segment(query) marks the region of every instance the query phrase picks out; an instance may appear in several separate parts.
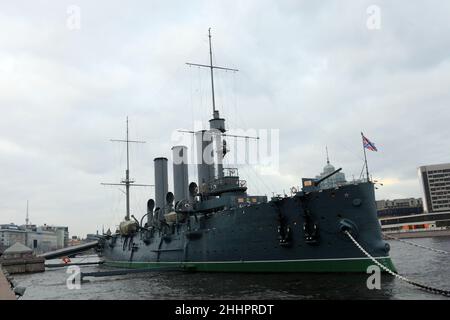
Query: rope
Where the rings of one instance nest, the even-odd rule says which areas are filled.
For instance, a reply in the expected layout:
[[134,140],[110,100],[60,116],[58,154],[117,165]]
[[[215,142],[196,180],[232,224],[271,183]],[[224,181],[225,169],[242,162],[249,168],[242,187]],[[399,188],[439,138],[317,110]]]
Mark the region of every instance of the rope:
[[413,242],[408,241],[393,237],[386,234],[384,234],[385,237],[389,239],[396,240],[400,242],[404,243],[421,248],[427,249],[438,253],[446,254],[450,255],[450,252],[449,252],[442,250],[436,249],[429,247],[417,244]]
[[382,269],[400,280],[404,281],[425,291],[435,294],[439,294],[450,298],[450,291],[429,286],[411,280],[391,270],[384,265],[378,261],[367,252],[353,237],[347,230],[344,232],[360,250],[362,252],[378,266]]

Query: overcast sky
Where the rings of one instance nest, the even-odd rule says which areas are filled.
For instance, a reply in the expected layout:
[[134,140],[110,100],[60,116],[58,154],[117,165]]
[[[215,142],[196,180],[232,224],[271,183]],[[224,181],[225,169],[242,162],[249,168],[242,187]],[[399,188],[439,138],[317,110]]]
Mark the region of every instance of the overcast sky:
[[[192,129],[195,121],[207,122],[211,113],[208,70],[186,67],[185,62],[208,63],[208,28],[212,27],[214,63],[240,69],[237,73],[217,71],[216,78],[218,108],[230,128],[279,129],[280,145],[279,172],[262,174],[249,167],[241,168],[241,177],[249,181],[249,194],[280,193],[300,184],[301,178],[317,175],[326,163],[325,146],[329,148],[331,161],[337,167],[342,167],[348,178],[359,177],[363,162],[360,131],[378,146],[379,152],[368,152],[369,167],[374,178],[385,183],[377,192],[377,199],[422,196],[416,167],[426,164],[450,162],[450,44],[449,1],[444,1],[365,1],[187,1],[0,1],[0,223],[24,223],[27,198],[30,202],[30,221],[37,224],[68,225],[71,235],[82,235],[115,226],[124,215],[124,195],[118,188],[101,186],[99,182],[119,182],[124,174],[125,147],[108,139],[124,139],[126,115],[130,118],[130,138],[145,140],[147,144],[131,146],[131,176],[141,183],[153,183],[153,158],[159,156],[170,157],[171,135],[178,128]],[[145,200],[153,195],[153,188],[136,188],[132,191],[132,213],[140,218],[145,211]]]

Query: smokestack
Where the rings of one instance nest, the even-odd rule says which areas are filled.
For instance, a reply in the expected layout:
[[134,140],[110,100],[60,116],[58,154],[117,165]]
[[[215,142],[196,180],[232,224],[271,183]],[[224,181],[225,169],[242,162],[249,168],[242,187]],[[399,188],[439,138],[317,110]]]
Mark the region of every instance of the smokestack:
[[220,117],[218,110],[214,110],[213,115],[213,119],[209,119],[210,126],[210,130],[216,133],[214,136],[214,147],[216,151],[216,155],[217,159],[216,158],[217,168],[217,178],[223,178],[223,161],[224,153],[223,153],[225,146],[224,146],[221,133],[226,133],[225,126],[225,119]]
[[203,184],[208,182],[214,179],[214,155],[212,133],[208,131],[204,130],[202,131],[196,132],[197,160],[198,182],[201,191]]
[[175,203],[181,200],[188,199],[188,183],[189,185],[188,176],[188,170],[187,163],[188,159],[187,154],[187,146],[175,146],[172,148],[173,156],[173,169],[174,189]]
[[155,204],[156,208],[160,208],[160,216],[164,214],[165,201],[166,195],[168,191],[168,174],[167,167],[168,159],[163,157],[159,157],[154,159],[155,181]]

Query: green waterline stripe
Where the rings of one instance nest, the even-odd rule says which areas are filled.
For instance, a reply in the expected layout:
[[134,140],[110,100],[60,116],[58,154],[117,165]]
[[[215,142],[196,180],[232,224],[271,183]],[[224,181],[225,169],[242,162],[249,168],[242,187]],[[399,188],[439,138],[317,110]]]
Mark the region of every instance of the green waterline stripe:
[[[222,264],[229,263],[235,264],[233,263],[280,263],[287,262],[285,263],[294,262],[309,262],[332,261],[342,261],[349,260],[347,261],[360,260],[372,260],[366,257],[356,257],[354,258],[338,258],[316,259],[305,259],[283,260],[243,260],[221,261],[147,261],[149,262],[143,261],[137,261],[115,260],[105,260],[108,262],[112,262],[128,264],[135,264],[147,263],[151,264],[154,263],[159,264],[157,263],[174,264],[190,264],[188,263],[206,264],[210,263],[214,264],[218,263]],[[383,256],[381,257],[373,257],[377,260],[391,259],[391,256]]]
[[[218,261],[192,262],[187,261],[183,262],[166,261],[161,262],[117,261],[105,261],[105,265],[110,266],[126,268],[156,268],[164,266],[178,266],[183,269],[193,271],[218,272],[362,272],[366,272],[368,267],[373,265],[373,260],[366,258],[344,258],[342,259],[331,259],[281,260],[249,261],[226,261],[222,262]],[[381,263],[396,273],[396,269],[389,257],[376,258]]]

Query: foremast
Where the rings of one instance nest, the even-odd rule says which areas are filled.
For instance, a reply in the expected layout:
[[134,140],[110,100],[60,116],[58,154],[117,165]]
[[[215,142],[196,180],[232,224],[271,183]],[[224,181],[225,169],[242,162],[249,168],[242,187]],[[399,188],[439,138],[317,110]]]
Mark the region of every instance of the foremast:
[[140,144],[146,143],[145,141],[129,140],[129,121],[127,116],[126,118],[126,140],[118,139],[112,139],[109,141],[116,142],[121,142],[126,143],[126,163],[125,178],[119,183],[100,183],[103,185],[117,186],[117,185],[121,186],[125,186],[126,204],[126,209],[125,222],[130,220],[130,186],[150,187],[155,185],[141,184],[135,184],[134,180],[130,179],[130,175],[129,146],[130,143],[142,143]]

